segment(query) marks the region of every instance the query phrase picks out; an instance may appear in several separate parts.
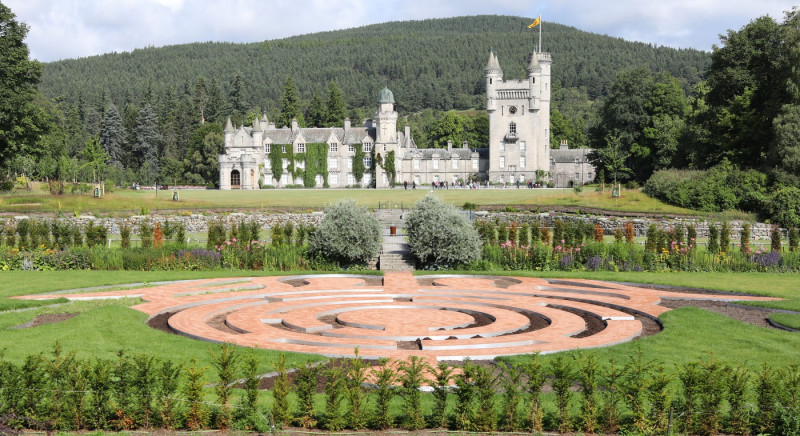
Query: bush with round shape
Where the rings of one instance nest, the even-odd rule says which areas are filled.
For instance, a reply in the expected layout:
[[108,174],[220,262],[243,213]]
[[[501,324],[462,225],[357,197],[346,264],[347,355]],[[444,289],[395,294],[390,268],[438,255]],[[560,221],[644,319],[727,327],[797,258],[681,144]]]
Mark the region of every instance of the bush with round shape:
[[445,203],[437,197],[430,195],[417,202],[414,209],[409,213],[406,224],[410,251],[426,269],[442,269],[468,263],[479,258],[481,251],[481,245],[479,235],[473,225],[454,206]]
[[378,220],[364,208],[359,206],[352,200],[343,200],[325,209],[325,216],[311,238],[311,250],[313,254],[317,254],[330,261],[337,262],[342,265],[365,264],[377,255],[380,249],[381,236],[381,226]]

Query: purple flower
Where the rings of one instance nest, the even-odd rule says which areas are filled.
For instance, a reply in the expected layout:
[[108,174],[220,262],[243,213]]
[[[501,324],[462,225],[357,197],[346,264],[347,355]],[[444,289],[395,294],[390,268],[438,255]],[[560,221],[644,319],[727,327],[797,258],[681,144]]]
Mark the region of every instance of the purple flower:
[[560,260],[561,267],[565,269],[569,269],[572,267],[573,259],[572,255],[569,254],[565,256]]
[[767,269],[775,267],[780,265],[781,261],[781,253],[777,251],[774,251],[766,253],[756,253],[753,257],[753,262],[757,264],[761,269]]
[[603,261],[601,257],[597,256],[592,256],[592,257],[588,259],[587,266],[589,270],[595,271],[601,268],[603,263]]

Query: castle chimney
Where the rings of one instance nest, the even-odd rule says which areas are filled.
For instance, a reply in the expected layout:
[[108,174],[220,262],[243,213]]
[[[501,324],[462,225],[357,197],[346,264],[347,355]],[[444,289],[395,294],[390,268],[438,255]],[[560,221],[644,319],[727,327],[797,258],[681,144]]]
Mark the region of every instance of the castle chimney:
[[296,118],[293,118],[291,122],[291,128],[292,132],[296,132],[299,129],[298,122]]
[[406,140],[409,141],[411,136],[410,125],[406,124],[404,128],[404,132]]
[[560,149],[564,150],[569,149],[568,142],[569,141],[565,139],[560,141],[560,145],[559,149]]
[[468,146],[468,141],[463,141],[462,144],[462,149],[466,149],[470,148]]
[[449,140],[447,142],[447,147],[448,151],[451,151],[452,149],[452,142],[453,141]]
[[345,130],[349,130],[351,127],[351,121],[349,118],[345,118],[344,121],[344,128]]

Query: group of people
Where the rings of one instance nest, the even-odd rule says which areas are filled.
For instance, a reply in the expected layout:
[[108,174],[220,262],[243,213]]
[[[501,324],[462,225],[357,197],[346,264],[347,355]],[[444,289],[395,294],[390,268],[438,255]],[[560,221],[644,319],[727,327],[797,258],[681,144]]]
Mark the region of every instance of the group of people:
[[[482,183],[474,182],[463,182],[459,180],[455,182],[441,182],[435,181],[431,184],[433,189],[448,189],[452,188],[457,189],[461,189],[465,188],[472,189],[479,189]],[[529,179],[526,183],[528,189],[544,187],[544,186]],[[523,182],[520,179],[515,182],[517,190],[518,188],[519,190]],[[406,191],[409,187],[409,182],[404,180],[403,185]],[[417,185],[415,181],[411,181],[411,188],[415,190]],[[488,181],[483,182],[486,189],[490,188],[490,182]],[[507,182],[503,181],[502,186],[503,189],[507,188]]]

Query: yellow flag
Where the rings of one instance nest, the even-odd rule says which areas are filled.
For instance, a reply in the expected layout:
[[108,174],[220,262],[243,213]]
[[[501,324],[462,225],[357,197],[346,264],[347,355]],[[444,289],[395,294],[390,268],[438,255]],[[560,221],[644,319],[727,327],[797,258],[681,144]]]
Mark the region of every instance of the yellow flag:
[[541,20],[541,15],[537,18],[536,18],[534,22],[528,26],[528,28],[532,28],[540,24]]

